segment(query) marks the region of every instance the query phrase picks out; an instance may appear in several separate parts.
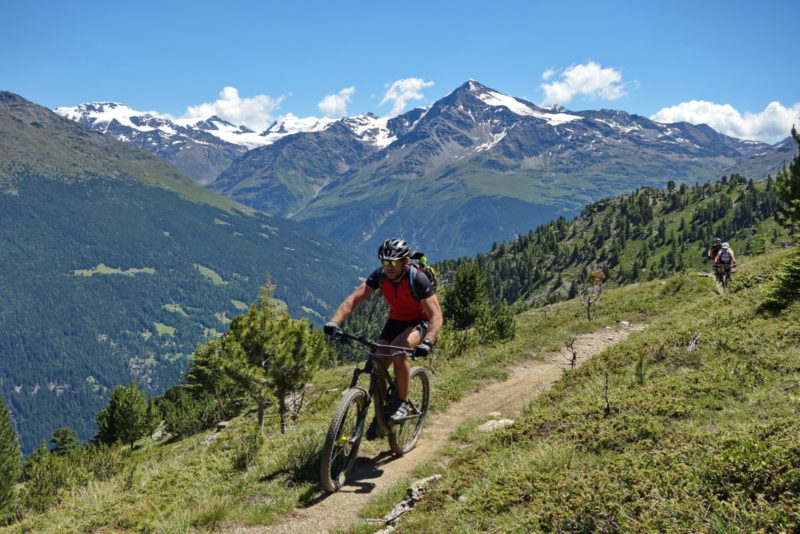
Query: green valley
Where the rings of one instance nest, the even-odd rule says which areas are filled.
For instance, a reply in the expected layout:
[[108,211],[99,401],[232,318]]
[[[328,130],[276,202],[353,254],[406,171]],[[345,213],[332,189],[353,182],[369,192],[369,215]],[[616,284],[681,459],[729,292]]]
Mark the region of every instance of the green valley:
[[31,451],[58,427],[70,426],[85,440],[96,432],[92,419],[115,386],[137,379],[144,390],[153,395],[180,381],[196,345],[224,331],[232,317],[242,312],[242,304],[253,300],[268,277],[276,287],[275,295],[293,314],[319,321],[328,315],[358,278],[369,259],[343,245],[319,238],[298,224],[254,211],[196,186],[169,165],[149,153],[88,130],[10,93],[0,93],[0,349],[0,390],[11,408],[26,453]]

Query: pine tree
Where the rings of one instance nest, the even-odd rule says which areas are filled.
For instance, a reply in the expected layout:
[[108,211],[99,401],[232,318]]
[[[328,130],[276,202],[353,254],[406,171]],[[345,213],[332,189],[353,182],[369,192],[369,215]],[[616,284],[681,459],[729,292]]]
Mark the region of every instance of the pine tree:
[[[780,224],[794,232],[800,222],[800,154],[798,154],[789,166],[784,165],[783,169],[777,174],[774,187],[779,203],[775,212],[775,218]],[[800,149],[800,135],[793,126],[791,134]]]
[[67,454],[78,447],[80,443],[79,437],[75,431],[67,427],[54,430],[50,442],[54,446],[52,452],[57,455],[62,456]]
[[457,272],[451,288],[446,294],[443,305],[443,313],[446,320],[451,321],[456,330],[470,328],[487,309],[489,304],[489,298],[485,273],[477,263],[470,263]]
[[12,423],[11,416],[0,396],[0,474],[0,520],[0,524],[9,517],[13,506],[14,496],[14,487],[18,480],[20,474],[22,462],[18,438]]
[[[290,395],[297,395],[324,361],[330,361],[333,355],[331,350],[325,342],[323,333],[319,331],[312,331],[305,320],[295,320],[284,314],[280,319],[275,328],[279,340],[277,349],[269,368],[270,383],[279,402],[279,410],[281,421],[281,432],[286,433],[290,407],[286,403]],[[296,400],[292,410],[295,415],[300,408],[300,402]]]
[[194,352],[189,370],[186,374],[186,388],[198,398],[204,393],[211,397],[214,403],[214,417],[219,421],[239,413],[245,407],[247,394],[245,390],[225,372],[226,364],[226,357],[220,340],[215,339],[199,346]]
[[95,439],[101,443],[112,444],[119,441],[134,448],[135,442],[150,432],[153,426],[148,415],[148,402],[146,396],[139,390],[138,384],[132,380],[128,387],[119,386],[112,392],[108,406],[96,414],[95,421],[98,426],[98,432]]
[[332,358],[332,352],[325,343],[323,333],[310,330],[305,320],[294,320],[276,306],[271,297],[273,288],[269,283],[262,288],[258,299],[250,308],[247,314],[235,318],[222,344],[230,358],[226,370],[251,396],[258,406],[258,427],[263,426],[264,412],[268,404],[274,399],[278,400],[281,419],[281,430],[285,433],[288,414],[287,397],[291,394],[300,391],[322,362]]

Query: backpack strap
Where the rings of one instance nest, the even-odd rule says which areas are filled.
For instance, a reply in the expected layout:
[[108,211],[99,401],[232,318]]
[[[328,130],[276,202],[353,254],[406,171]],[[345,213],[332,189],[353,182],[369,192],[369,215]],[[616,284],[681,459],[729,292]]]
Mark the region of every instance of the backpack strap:
[[418,301],[422,300],[418,297],[415,285],[415,281],[418,270],[413,264],[409,264],[409,278],[411,293],[414,299]]

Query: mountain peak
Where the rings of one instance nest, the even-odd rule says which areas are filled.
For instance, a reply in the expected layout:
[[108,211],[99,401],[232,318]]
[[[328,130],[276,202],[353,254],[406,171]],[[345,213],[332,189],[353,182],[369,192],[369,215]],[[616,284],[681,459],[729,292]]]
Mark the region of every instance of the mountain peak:
[[493,90],[473,79],[470,79],[465,82],[455,89],[454,93],[459,94],[467,93],[475,95],[491,91]]

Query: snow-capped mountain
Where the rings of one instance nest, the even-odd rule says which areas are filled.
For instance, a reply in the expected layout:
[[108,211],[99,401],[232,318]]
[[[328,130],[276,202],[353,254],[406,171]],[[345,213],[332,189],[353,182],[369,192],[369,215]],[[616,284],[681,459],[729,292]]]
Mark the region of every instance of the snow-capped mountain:
[[336,121],[318,131],[291,135],[242,155],[208,187],[262,210],[298,219],[318,231],[371,250],[388,235],[401,235],[443,258],[486,251],[493,241],[509,239],[559,215],[573,216],[587,203],[645,186],[663,186],[670,180],[691,184],[716,179],[739,162],[771,149],[770,145],[727,137],[704,125],[658,123],[644,117],[613,110],[571,111],[558,107],[546,108],[503,94],[471,80],[428,108],[416,109],[387,121],[366,115]]
[[217,117],[194,121],[174,120],[154,112],[141,112],[119,103],[108,102],[104,103],[88,103],[73,107],[60,107],[53,111],[87,127],[130,143],[156,154],[175,165],[197,183],[206,184],[212,180],[236,158],[251,148],[260,145],[253,142],[259,136],[245,128],[235,126]]
[[205,184],[210,182],[236,158],[248,150],[272,144],[287,136],[299,133],[318,132],[340,122],[365,144],[383,147],[395,139],[387,127],[388,119],[378,118],[370,113],[341,119],[310,117],[302,118],[289,114],[277,120],[263,132],[256,132],[243,125],[235,125],[216,116],[199,119],[175,119],[157,112],[144,112],[133,109],[123,104],[111,102],[95,102],[72,107],[58,107],[55,112],[94,130],[134,144],[158,155],[172,163],[198,183]]
[[214,117],[201,121],[175,120],[110,104],[86,104],[81,111],[61,112],[92,128],[125,138],[174,162],[179,168],[203,184],[216,175],[208,187],[265,212],[295,218],[316,230],[370,250],[386,235],[404,235],[429,249],[437,249],[439,258],[484,252],[493,242],[512,238],[552,218],[577,214],[586,203],[628,192],[640,186],[662,186],[671,180],[690,184],[717,179],[747,161],[748,177],[761,178],[774,171],[776,146],[727,137],[704,125],[658,123],[644,117],[613,110],[570,111],[560,107],[541,107],[470,80],[429,107],[415,109],[394,118],[380,118],[369,113],[340,119],[285,116],[260,134]]

